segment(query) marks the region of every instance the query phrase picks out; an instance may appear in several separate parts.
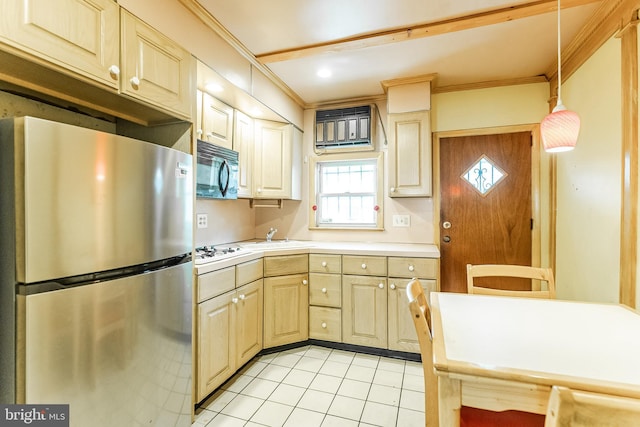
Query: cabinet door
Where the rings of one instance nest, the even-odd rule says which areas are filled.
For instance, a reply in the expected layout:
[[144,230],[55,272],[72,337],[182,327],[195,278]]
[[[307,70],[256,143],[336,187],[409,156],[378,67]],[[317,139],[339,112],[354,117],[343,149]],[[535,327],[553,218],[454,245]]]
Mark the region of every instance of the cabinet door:
[[236,110],[235,117],[235,124],[233,140],[233,149],[238,152],[239,156],[238,175],[238,197],[251,198],[253,195],[253,170],[254,140],[255,136],[254,132],[254,122],[252,118]]
[[306,274],[264,278],[264,347],[267,348],[302,341],[308,339],[308,278]]
[[121,13],[121,70],[122,76],[121,93],[154,105],[164,110],[169,110],[186,119],[190,119],[191,113],[191,97],[195,90],[191,91],[191,64],[192,58],[190,54],[171,40],[123,9]]
[[292,150],[293,146],[292,135],[292,125],[261,120],[255,120],[254,187],[254,198],[291,198],[292,184]]
[[[406,292],[406,286],[411,279],[403,278],[389,278],[388,297],[388,349],[394,350],[419,353],[420,351],[414,324],[409,310]],[[429,301],[429,292],[437,291],[437,280],[419,279]]]
[[203,132],[201,139],[224,147],[229,149],[233,149],[233,127],[234,109],[213,97],[204,91],[202,103],[202,128]]
[[1,2],[0,9],[2,24],[0,28],[0,40],[12,46],[117,90],[118,84],[119,46],[119,6],[112,0],[12,0]]
[[430,115],[429,110],[411,113],[389,114],[389,127],[390,131],[389,152],[389,197],[423,197],[432,195],[431,144]]
[[236,370],[235,361],[235,334],[231,332],[236,330],[235,314],[234,291],[222,295],[198,304],[198,350],[197,369],[198,373],[197,380],[197,399],[199,402],[230,377]]
[[387,348],[387,277],[359,276],[343,275],[342,282],[343,290],[342,294],[343,300],[342,310],[343,342],[353,344],[383,348]]
[[241,367],[246,363],[262,349],[263,339],[263,280],[260,279],[236,289],[236,307],[237,311],[235,332],[236,336],[236,367]]

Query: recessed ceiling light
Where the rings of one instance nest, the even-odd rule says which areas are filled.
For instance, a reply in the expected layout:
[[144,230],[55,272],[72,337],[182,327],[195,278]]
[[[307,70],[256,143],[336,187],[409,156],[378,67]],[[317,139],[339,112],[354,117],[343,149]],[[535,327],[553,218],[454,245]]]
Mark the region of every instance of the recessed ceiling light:
[[225,89],[222,86],[216,83],[208,83],[205,87],[206,90],[210,92],[221,92]]
[[326,68],[321,68],[323,69],[318,70],[317,75],[322,78],[327,78],[331,77],[332,73],[330,69]]

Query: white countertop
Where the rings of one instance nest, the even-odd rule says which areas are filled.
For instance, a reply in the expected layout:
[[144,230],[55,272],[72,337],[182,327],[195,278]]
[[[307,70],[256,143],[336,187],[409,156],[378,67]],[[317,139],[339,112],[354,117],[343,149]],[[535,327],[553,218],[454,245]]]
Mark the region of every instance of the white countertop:
[[[307,241],[295,241],[295,246],[283,248],[262,248],[249,250],[238,256],[195,266],[196,274],[199,275],[267,256],[313,253],[348,255],[387,256],[429,258],[440,258],[440,253],[437,247],[432,244],[387,243],[371,242],[329,242]],[[236,245],[250,242],[240,242],[233,245]]]

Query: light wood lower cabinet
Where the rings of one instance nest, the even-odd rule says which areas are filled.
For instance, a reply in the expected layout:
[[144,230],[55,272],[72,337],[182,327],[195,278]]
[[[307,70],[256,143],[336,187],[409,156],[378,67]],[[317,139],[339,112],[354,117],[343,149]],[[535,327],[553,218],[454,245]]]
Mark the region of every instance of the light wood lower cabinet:
[[267,348],[302,341],[308,339],[308,274],[301,274],[264,278],[264,347]]
[[236,369],[235,351],[236,325],[236,316],[235,305],[232,301],[236,293],[232,291],[198,304],[198,369],[197,400],[200,401],[213,391],[234,373]]
[[236,293],[238,300],[236,306],[236,335],[235,339],[236,343],[236,365],[238,368],[242,366],[254,357],[263,347],[263,280],[260,279],[236,289]]
[[342,295],[343,299],[342,312],[342,340],[346,343],[374,347],[387,348],[387,277],[342,275]]
[[308,339],[308,265],[309,259],[307,254],[296,254],[298,255],[269,256],[264,258],[264,347],[267,348],[302,341]]
[[[406,278],[389,278],[388,297],[388,348],[392,350],[419,353],[420,351],[414,324],[408,308],[408,302],[406,294],[406,287],[410,280]],[[437,281],[421,279],[420,282],[427,296],[429,292],[437,290]]]
[[198,288],[197,327],[197,376],[196,397],[198,402],[204,399],[261,350],[263,341],[263,293],[262,260],[259,259],[198,276],[197,283]]

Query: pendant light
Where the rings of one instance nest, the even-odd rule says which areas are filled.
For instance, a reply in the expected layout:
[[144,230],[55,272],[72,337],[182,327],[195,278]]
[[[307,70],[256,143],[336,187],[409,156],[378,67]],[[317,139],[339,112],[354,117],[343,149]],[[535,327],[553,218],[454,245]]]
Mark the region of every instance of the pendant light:
[[566,109],[562,102],[561,95],[561,53],[560,30],[560,12],[561,14],[560,0],[558,0],[557,15],[557,47],[558,65],[557,80],[558,84],[557,99],[557,103],[550,114],[549,114],[542,120],[540,128],[544,148],[546,152],[560,152],[572,150],[576,144],[580,127],[580,120],[577,113]]

